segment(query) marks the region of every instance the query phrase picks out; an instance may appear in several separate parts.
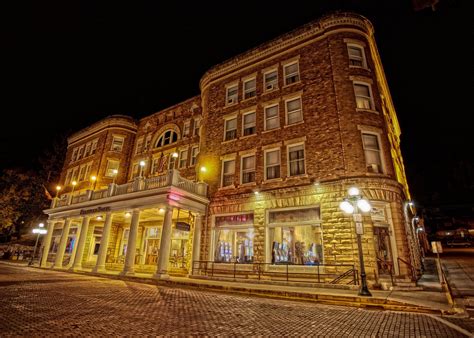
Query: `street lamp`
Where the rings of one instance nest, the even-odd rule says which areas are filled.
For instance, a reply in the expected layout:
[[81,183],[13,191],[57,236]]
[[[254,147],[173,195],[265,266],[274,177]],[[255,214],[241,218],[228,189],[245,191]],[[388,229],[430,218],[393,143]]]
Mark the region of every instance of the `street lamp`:
[[42,234],[46,234],[47,233],[47,229],[43,229],[44,225],[43,223],[40,223],[38,224],[39,228],[37,228],[33,229],[33,233],[37,233],[37,237],[35,245],[33,254],[31,259],[28,265],[32,265],[33,263],[36,252],[37,246],[39,240],[39,236]]
[[113,176],[113,184],[115,184],[116,177],[118,173],[118,169],[114,169],[112,170]]
[[75,187],[77,184],[77,182],[76,181],[72,181],[71,184],[72,184],[72,188],[71,195],[73,195]]
[[57,185],[56,188],[56,196],[54,197],[57,197],[60,190],[61,190],[61,186]]
[[143,170],[146,164],[146,162],[142,160],[142,161],[139,162],[140,170],[139,177],[142,177]]
[[353,218],[355,223],[356,229],[357,239],[359,258],[360,269],[361,283],[361,287],[359,291],[359,295],[364,296],[373,296],[368,289],[367,285],[365,269],[363,255],[361,237],[363,233],[362,215],[359,213],[359,209],[362,212],[368,212],[371,210],[371,206],[368,200],[364,199],[361,195],[359,189],[355,187],[351,187],[348,191],[348,197],[345,197],[339,206],[342,211],[348,214],[353,214]]
[[92,190],[95,189],[95,185],[97,178],[95,175],[93,175],[90,177],[91,185],[92,186],[90,186]]

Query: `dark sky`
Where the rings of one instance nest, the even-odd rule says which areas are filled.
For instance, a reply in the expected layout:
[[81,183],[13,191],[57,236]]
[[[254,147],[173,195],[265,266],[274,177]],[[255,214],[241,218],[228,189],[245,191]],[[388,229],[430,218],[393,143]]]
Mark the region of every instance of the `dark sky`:
[[61,134],[78,130],[108,115],[120,113],[139,118],[199,94],[199,79],[208,68],[235,55],[317,18],[332,10],[353,10],[367,16],[374,24],[378,46],[402,129],[402,146],[410,184],[415,199],[428,201],[436,191],[443,191],[449,202],[456,199],[449,193],[473,184],[472,161],[474,154],[472,106],[473,46],[472,12],[467,7],[469,1],[440,0],[435,11],[428,9],[414,11],[411,0],[385,1],[349,1],[323,0],[278,2],[261,0],[225,2],[229,4],[221,7],[202,1],[173,1],[172,7],[161,5],[164,1],[134,2],[130,5],[63,2],[54,3],[38,1],[30,5],[22,1],[18,8],[9,8],[1,10],[2,86],[0,100],[2,116],[0,143],[0,168],[16,166],[34,167],[39,153]]

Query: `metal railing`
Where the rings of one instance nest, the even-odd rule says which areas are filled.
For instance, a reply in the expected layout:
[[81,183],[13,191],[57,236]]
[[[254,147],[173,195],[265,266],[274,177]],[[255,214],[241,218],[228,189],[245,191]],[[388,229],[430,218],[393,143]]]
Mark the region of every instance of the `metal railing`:
[[415,281],[418,279],[417,276],[416,268],[411,264],[403,259],[399,257],[397,257],[397,262],[400,275],[401,273],[401,269],[400,262],[401,262],[408,266],[410,271],[412,280]]
[[104,189],[100,190],[94,191],[92,193],[91,200],[95,200],[100,199],[107,197],[108,189]]
[[213,278],[219,277],[224,278],[255,280],[267,280],[293,282],[310,283],[348,284],[358,285],[359,283],[357,272],[354,265],[346,264],[329,264],[309,265],[286,263],[280,263],[276,264],[268,263],[237,263],[239,262],[228,263],[209,261],[193,261],[192,266],[192,275],[197,276],[205,276]]

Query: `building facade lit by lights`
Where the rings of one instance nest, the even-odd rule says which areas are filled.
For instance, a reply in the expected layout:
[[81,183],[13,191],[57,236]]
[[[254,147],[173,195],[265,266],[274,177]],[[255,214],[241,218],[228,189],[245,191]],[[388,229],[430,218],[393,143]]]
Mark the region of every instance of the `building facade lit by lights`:
[[143,272],[162,279],[172,275],[209,276],[210,265],[223,276],[234,271],[262,271],[268,279],[276,278],[289,265],[289,272],[309,275],[317,268],[324,272],[323,281],[329,281],[343,271],[342,266],[359,265],[354,220],[339,209],[339,204],[351,186],[357,186],[372,205],[372,211],[363,215],[363,249],[369,282],[374,283],[390,275],[408,275],[408,264],[396,264],[399,259],[415,265],[416,257],[410,241],[411,230],[405,216],[405,201],[410,198],[400,147],[400,128],[375,42],[373,26],[365,17],[350,13],[326,16],[213,67],[200,78],[200,95],[137,121],[130,117],[118,115],[108,117],[69,137],[67,155],[60,184],[64,188],[47,211],[49,231],[44,241],[42,265],[60,268],[91,268],[95,271],[113,270],[126,275]]

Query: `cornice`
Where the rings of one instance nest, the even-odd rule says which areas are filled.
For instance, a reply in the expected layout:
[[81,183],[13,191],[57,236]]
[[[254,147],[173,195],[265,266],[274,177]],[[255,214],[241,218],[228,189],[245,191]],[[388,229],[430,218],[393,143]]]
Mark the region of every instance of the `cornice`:
[[355,27],[372,36],[374,30],[372,25],[368,19],[361,15],[354,13],[339,13],[326,16],[302,26],[288,33],[225,61],[209,69],[202,77],[200,81],[200,87],[201,91],[213,80],[218,78],[225,74],[246,66],[255,62],[299,44],[307,40],[323,34],[335,29],[348,26]]

